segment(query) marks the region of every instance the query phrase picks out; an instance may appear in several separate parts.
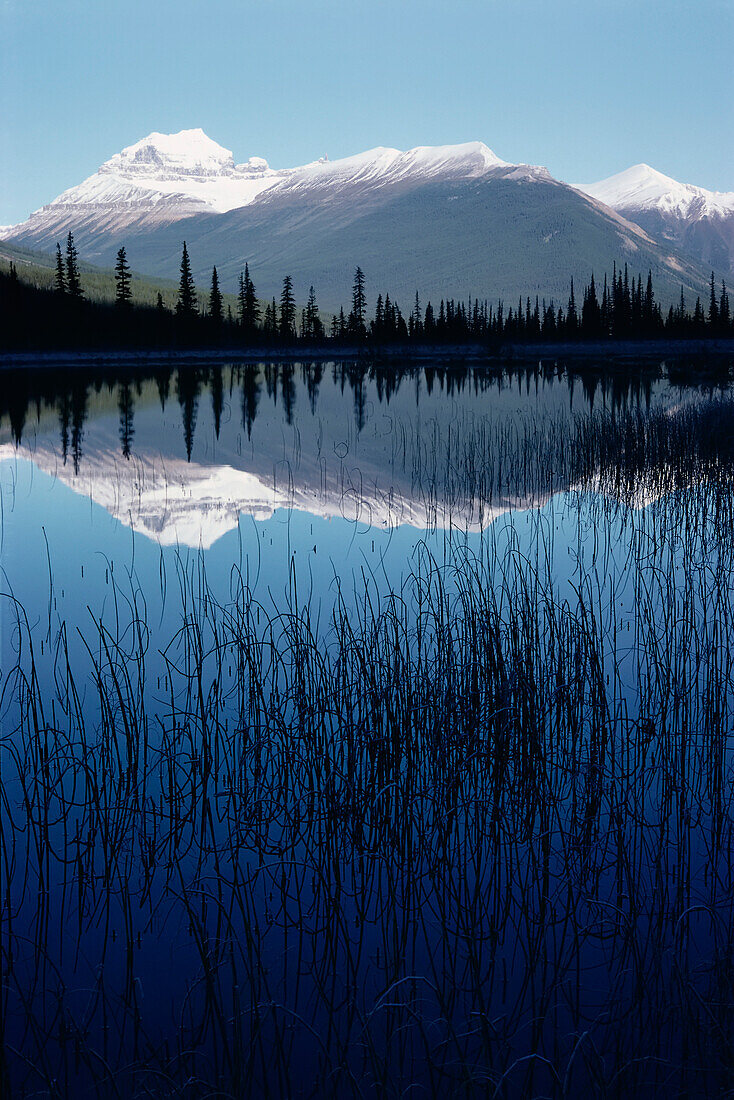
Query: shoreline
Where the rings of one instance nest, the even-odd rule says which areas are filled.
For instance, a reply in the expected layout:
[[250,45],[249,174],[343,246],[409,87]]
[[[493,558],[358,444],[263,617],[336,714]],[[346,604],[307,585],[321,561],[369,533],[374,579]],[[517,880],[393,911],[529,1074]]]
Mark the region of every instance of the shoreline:
[[201,363],[316,362],[347,360],[363,360],[367,362],[389,362],[399,359],[421,362],[451,359],[479,361],[498,364],[511,362],[554,359],[601,358],[614,361],[688,358],[717,359],[734,355],[734,337],[722,339],[601,341],[566,343],[512,344],[495,347],[479,344],[418,344],[375,346],[256,347],[252,348],[115,349],[0,352],[0,370],[21,367],[65,366],[72,367],[102,365],[109,363],[136,365],[173,362],[194,365]]

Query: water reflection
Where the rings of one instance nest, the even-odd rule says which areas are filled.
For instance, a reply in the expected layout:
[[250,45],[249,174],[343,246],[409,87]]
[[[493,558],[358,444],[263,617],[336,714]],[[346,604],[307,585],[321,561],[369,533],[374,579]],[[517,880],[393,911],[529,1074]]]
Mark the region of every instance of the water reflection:
[[[181,367],[164,364],[139,370],[78,368],[69,372],[45,368],[5,372],[0,393],[0,457],[29,456],[36,466],[103,505],[121,522],[133,525],[163,543],[210,546],[244,515],[262,518],[287,505],[323,516],[351,516],[383,527],[407,522],[419,527],[451,523],[475,529],[509,507],[533,501],[568,485],[568,473],[546,437],[527,434],[540,414],[559,436],[569,431],[573,415],[598,409],[621,411],[671,400],[675,392],[663,368],[641,371],[572,370],[552,363],[501,371],[459,363],[438,363],[419,368],[349,362]],[[480,457],[462,445],[469,440],[495,451],[539,447],[548,449],[548,470],[544,484],[527,484],[524,462],[503,460],[490,495],[485,483],[482,509],[469,475]],[[445,508],[449,481],[453,482],[450,516]],[[458,464],[463,464],[465,487],[457,487]],[[514,444],[507,435],[507,424],[514,425]]]

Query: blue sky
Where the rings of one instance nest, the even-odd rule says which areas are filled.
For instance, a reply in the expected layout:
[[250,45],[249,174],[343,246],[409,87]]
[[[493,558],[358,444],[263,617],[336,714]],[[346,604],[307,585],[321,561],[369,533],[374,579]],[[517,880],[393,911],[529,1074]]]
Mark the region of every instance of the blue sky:
[[300,0],[0,0],[0,223],[13,223],[90,173],[110,155],[154,130],[170,131],[199,126],[241,159],[263,155],[276,167],[302,163],[327,153],[331,159],[380,144],[401,147],[482,139],[506,160],[546,164],[554,175],[572,182],[591,182],[642,160],[681,180],[720,190],[734,190],[734,86],[731,58],[734,41],[734,0]]

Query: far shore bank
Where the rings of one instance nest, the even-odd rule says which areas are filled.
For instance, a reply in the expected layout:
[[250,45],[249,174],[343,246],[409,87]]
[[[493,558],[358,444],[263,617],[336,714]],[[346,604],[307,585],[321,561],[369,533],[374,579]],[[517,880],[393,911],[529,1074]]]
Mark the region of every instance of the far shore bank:
[[21,367],[76,367],[109,364],[145,365],[174,362],[193,365],[205,363],[302,362],[357,360],[368,362],[388,362],[400,359],[420,363],[450,359],[498,364],[520,361],[586,359],[612,361],[621,366],[633,360],[689,359],[716,360],[734,356],[734,338],[674,340],[669,339],[637,341],[510,344],[499,346],[475,343],[437,345],[433,344],[369,345],[264,346],[249,348],[105,349],[18,351],[0,353],[0,370]]

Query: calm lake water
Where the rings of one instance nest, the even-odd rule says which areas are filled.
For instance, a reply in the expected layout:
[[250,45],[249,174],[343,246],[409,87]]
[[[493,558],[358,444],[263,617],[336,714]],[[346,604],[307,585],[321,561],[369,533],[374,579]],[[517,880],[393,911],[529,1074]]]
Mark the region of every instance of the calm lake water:
[[732,816],[734,413],[727,372],[706,380],[666,369],[544,365],[500,371],[448,362],[406,369],[349,363],[9,371],[0,376],[0,720],[2,724],[3,1040],[0,1085],[11,1096],[538,1096],[722,1096],[734,1070]]

